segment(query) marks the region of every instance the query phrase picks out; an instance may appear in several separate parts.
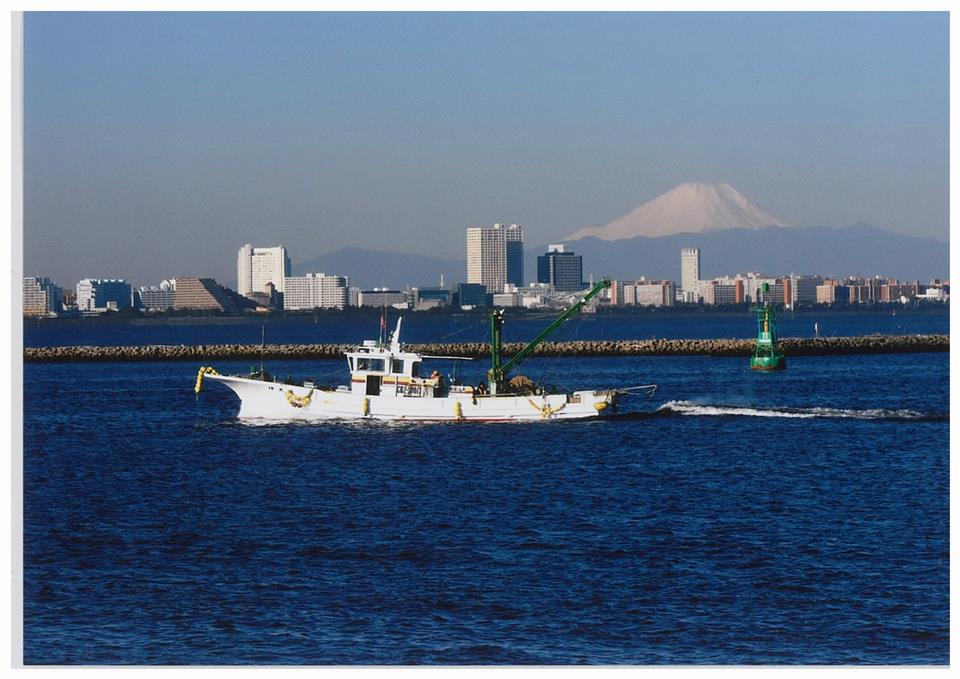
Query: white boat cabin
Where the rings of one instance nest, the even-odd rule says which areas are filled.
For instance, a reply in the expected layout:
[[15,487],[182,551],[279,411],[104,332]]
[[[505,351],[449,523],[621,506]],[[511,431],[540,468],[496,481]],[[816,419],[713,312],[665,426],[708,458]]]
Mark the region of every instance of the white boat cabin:
[[472,394],[473,388],[468,386],[448,385],[445,380],[437,371],[433,371],[430,377],[421,377],[419,373],[423,358],[420,354],[402,351],[399,339],[402,318],[400,318],[392,335],[390,345],[385,347],[372,340],[367,340],[354,351],[346,353],[351,379],[351,393],[373,396],[427,398],[446,396],[452,393]]

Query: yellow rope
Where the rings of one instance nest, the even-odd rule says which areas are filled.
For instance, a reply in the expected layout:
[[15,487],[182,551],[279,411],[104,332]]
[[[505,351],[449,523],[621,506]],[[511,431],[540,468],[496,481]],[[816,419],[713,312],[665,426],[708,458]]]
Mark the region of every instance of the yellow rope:
[[312,395],[315,389],[311,388],[307,395],[300,397],[296,396],[291,390],[285,390],[286,401],[293,407],[300,408],[308,406],[310,404]]
[[562,403],[560,406],[553,408],[546,404],[542,407],[541,407],[531,399],[527,398],[528,402],[536,409],[539,411],[543,419],[548,419],[551,415],[560,411],[566,406],[566,402]]

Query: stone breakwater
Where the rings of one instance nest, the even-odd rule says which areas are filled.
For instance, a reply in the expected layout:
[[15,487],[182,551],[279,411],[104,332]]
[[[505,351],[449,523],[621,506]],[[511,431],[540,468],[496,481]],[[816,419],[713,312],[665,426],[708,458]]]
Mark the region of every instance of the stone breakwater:
[[[113,347],[86,346],[29,348],[24,350],[24,362],[190,361],[212,362],[217,360],[260,359],[261,345],[188,345],[160,345]],[[641,340],[546,342],[538,346],[532,354],[545,357],[626,356],[679,356],[702,355],[722,357],[746,357],[751,355],[755,345],[753,339],[650,339]],[[807,339],[793,338],[781,339],[780,345],[788,356],[940,352],[949,352],[949,335],[868,335],[868,336]],[[274,344],[263,347],[262,356],[266,359],[336,359],[356,346],[344,344],[303,344],[281,345]],[[490,357],[490,346],[486,343],[423,343],[403,345],[405,350],[437,356]],[[524,347],[523,343],[506,343],[502,354],[509,356]]]

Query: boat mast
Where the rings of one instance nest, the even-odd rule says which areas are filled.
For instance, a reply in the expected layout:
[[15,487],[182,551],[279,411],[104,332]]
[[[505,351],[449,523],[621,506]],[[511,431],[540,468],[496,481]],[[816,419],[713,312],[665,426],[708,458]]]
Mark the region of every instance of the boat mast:
[[262,379],[264,373],[264,362],[265,340],[265,322],[262,326],[260,354],[260,374]]
[[491,334],[491,367],[488,373],[489,386],[492,394],[496,394],[496,385],[497,379],[495,376],[501,374],[501,353],[503,317],[504,309],[493,309],[490,314]]
[[488,372],[488,380],[491,394],[495,394],[503,388],[507,375],[523,361],[541,343],[564,323],[581,310],[584,305],[604,289],[609,287],[611,283],[609,279],[604,278],[590,289],[582,298],[553,322],[505,363],[501,365],[503,309],[495,309],[491,311],[491,368]]

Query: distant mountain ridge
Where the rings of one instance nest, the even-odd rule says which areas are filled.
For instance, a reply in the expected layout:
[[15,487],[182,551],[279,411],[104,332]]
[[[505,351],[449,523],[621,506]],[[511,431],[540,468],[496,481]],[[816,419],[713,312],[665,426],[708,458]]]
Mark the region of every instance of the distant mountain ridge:
[[[932,277],[949,278],[949,247],[941,241],[892,233],[868,224],[860,223],[842,228],[818,227],[769,227],[758,229],[729,229],[700,233],[684,233],[655,238],[642,237],[613,241],[590,237],[565,242],[577,255],[583,255],[584,277],[590,275],[629,279],[640,277],[680,280],[680,249],[686,247],[698,247],[701,253],[701,278],[706,279],[750,271],[776,275],[793,273],[843,277],[850,275],[882,275],[908,280],[927,280]],[[535,265],[535,258],[531,252],[525,266]]]
[[[701,277],[706,278],[751,271],[775,275],[794,273],[830,275],[837,277],[860,274],[889,276],[909,280],[949,277],[949,248],[942,241],[896,234],[862,223],[842,228],[818,227],[769,227],[758,229],[730,229],[701,233],[685,233],[653,238],[645,237],[612,241],[591,237],[565,242],[576,254],[583,256],[584,276],[634,279],[639,277],[680,280],[680,248],[697,246],[701,251]],[[350,276],[351,286],[367,288],[384,286],[402,289],[411,286],[430,287],[439,285],[441,273],[448,288],[466,280],[466,260],[414,254],[390,253],[349,247],[294,264],[294,275],[317,272]],[[546,252],[546,245],[525,248],[524,272],[527,283],[536,280],[536,257]]]
[[439,286],[441,274],[446,285],[452,285],[466,280],[466,259],[448,259],[426,255],[384,252],[351,247],[345,247],[293,265],[294,275],[298,276],[307,273],[321,273],[349,276],[351,286],[364,288],[383,287],[404,289],[408,286],[425,287]]
[[686,233],[703,233],[735,228],[760,229],[770,226],[790,227],[788,223],[754,205],[742,194],[725,182],[687,182],[641,205],[625,215],[603,226],[582,228],[562,240],[566,241],[592,237],[607,241],[631,239],[638,237],[660,237]]

